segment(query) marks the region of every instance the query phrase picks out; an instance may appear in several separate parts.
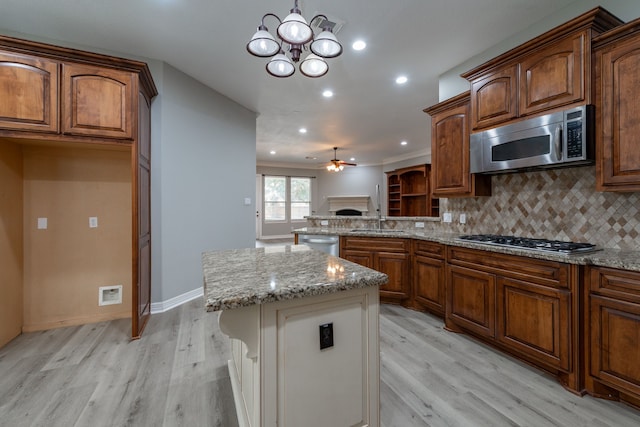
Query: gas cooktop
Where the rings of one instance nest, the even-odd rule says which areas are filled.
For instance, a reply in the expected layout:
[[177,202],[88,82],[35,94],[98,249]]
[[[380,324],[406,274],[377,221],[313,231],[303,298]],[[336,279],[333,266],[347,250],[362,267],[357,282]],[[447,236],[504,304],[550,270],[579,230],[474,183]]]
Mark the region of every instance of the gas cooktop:
[[599,250],[594,244],[532,238],[524,238],[512,236],[485,234],[478,234],[476,235],[465,235],[458,237],[458,239],[483,244],[507,247],[516,247],[525,249],[566,254],[579,254],[591,252]]

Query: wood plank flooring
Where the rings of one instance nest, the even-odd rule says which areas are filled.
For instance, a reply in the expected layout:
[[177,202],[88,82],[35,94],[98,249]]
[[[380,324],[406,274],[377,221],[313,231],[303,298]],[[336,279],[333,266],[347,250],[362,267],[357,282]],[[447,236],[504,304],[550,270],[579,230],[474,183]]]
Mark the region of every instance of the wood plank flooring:
[[[152,316],[141,340],[129,340],[130,321],[123,320],[24,334],[0,350],[0,427],[38,426],[57,427],[145,426],[206,426],[233,427],[237,425],[226,363],[229,357],[228,340],[217,328],[217,314],[204,312],[202,299],[197,299],[168,312]],[[640,411],[616,402],[575,396],[562,388],[555,380],[536,370],[467,337],[445,331],[439,318],[398,307],[384,305],[381,309],[380,327],[381,371],[381,419],[383,427],[457,426],[491,426],[640,427]]]

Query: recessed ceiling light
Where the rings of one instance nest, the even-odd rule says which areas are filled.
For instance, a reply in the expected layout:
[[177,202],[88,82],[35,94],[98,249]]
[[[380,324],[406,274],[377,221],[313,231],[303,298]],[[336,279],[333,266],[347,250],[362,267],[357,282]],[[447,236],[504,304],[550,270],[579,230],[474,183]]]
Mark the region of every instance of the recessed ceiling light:
[[398,76],[395,81],[396,81],[397,84],[405,84],[408,80],[409,79],[405,76]]
[[366,43],[362,40],[357,40],[352,44],[352,48],[357,51],[358,51],[362,50],[366,48]]
[[353,157],[349,159],[351,160],[349,161],[353,161],[357,160]]
[[276,153],[276,151],[272,150],[270,152],[271,155],[275,155]]
[[401,141],[401,143],[399,144],[403,145],[403,146],[408,144],[408,142],[406,141]]
[[330,90],[327,90],[323,91],[322,95],[325,97],[329,98],[333,96],[333,92]]
[[307,129],[305,128],[301,128],[300,127],[299,132],[303,134],[307,133]]

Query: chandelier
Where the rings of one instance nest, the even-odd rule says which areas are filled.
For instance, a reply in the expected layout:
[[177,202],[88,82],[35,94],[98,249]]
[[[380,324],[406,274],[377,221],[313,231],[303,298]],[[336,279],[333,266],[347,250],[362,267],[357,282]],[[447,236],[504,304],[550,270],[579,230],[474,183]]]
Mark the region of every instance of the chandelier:
[[[333,33],[327,17],[320,14],[313,17],[310,22],[318,18],[324,18],[325,24],[320,34],[314,37],[313,30],[303,17],[298,6],[298,0],[294,0],[294,6],[289,15],[283,20],[273,13],[267,13],[263,16],[259,27],[246,47],[249,53],[258,57],[273,57],[266,65],[267,72],[273,76],[282,78],[292,76],[295,71],[294,63],[300,62],[302,51],[307,50],[312,51],[302,61],[299,67],[301,73],[308,77],[320,77],[328,73],[328,65],[325,59],[339,56],[342,52],[342,47]],[[265,19],[269,15],[278,20],[277,35],[279,41],[274,38],[265,25]],[[284,53],[283,46],[288,50],[289,57]]]

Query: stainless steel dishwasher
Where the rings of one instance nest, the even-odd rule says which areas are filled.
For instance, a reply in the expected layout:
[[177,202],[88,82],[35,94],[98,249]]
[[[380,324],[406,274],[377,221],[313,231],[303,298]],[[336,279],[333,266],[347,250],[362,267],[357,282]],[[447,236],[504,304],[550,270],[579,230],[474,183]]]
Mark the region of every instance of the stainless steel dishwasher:
[[298,237],[299,244],[303,244],[308,246],[312,248],[329,254],[335,256],[339,256],[339,236],[335,235],[318,235],[300,234]]

